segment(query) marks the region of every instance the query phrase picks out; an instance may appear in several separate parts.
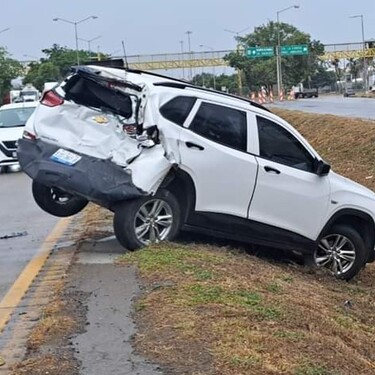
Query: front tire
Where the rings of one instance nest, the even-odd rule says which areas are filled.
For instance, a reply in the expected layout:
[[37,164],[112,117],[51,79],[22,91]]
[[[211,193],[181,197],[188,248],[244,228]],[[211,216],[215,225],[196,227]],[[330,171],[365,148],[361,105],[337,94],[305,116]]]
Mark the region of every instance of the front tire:
[[335,225],[325,234],[320,238],[318,246],[313,255],[313,263],[320,268],[326,268],[337,278],[348,281],[358,274],[365,264],[368,257],[368,253],[366,247],[362,238],[356,230],[349,226],[345,225]]
[[49,187],[34,181],[32,183],[32,190],[33,196],[38,206],[48,213],[58,217],[66,217],[74,215],[81,211],[89,203],[86,199],[79,197],[63,191],[61,189],[54,187]]
[[176,199],[172,193],[166,190],[160,190],[155,195],[133,200],[123,202],[116,208],[114,218],[114,232],[116,237],[122,246],[132,251],[156,242],[173,240],[179,232],[180,226],[180,208]]

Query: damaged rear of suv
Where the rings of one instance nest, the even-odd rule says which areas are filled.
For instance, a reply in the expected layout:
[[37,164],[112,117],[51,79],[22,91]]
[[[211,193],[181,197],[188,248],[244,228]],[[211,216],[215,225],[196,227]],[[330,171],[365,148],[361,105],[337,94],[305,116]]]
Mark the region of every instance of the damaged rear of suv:
[[248,100],[193,86],[188,83],[145,72],[98,66],[79,67],[57,87],[45,93],[33,116],[27,123],[23,139],[19,141],[18,155],[23,169],[33,180],[33,196],[41,208],[55,216],[69,216],[81,211],[89,200],[114,211],[114,232],[120,243],[131,251],[154,242],[173,239],[180,230],[188,230],[301,252],[319,266],[326,267],[339,278],[350,279],[368,262],[374,260],[375,219],[375,195],[367,189],[334,173],[302,136],[290,125],[264,108]]

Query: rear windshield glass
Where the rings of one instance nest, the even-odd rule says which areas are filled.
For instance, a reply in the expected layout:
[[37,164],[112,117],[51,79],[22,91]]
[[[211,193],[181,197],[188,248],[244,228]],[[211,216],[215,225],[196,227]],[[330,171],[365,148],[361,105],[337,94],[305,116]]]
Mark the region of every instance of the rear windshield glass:
[[21,96],[36,96],[38,95],[36,91],[22,91],[21,94]]
[[28,108],[18,108],[3,110],[0,111],[0,128],[7,128],[21,126],[25,126],[26,122],[31,115],[35,109],[34,107]]
[[67,83],[64,88],[66,94],[65,99],[73,101],[78,104],[117,114],[126,118],[130,118],[132,115],[132,101],[130,95],[120,92],[114,88],[106,87],[90,79],[87,79],[78,75],[74,75]]

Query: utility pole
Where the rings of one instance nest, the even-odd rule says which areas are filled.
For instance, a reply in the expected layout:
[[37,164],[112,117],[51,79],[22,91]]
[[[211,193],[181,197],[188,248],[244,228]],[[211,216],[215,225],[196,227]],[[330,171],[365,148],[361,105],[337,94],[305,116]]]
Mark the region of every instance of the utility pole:
[[190,36],[192,33],[192,31],[188,31],[190,30],[186,31],[186,32],[188,39],[188,44],[189,58],[190,62],[189,63],[190,66],[189,71],[189,79],[191,82],[192,78],[192,72],[191,59],[192,61],[191,46]]
[[348,18],[361,18],[361,25],[362,37],[362,41],[363,47],[362,45],[363,53],[363,70],[364,68],[363,74],[364,88],[366,93],[368,90],[368,76],[366,54],[366,45],[365,40],[364,27],[363,16],[362,14],[360,15],[355,15]]
[[183,63],[184,57],[184,41],[182,40],[178,43],[180,43],[181,54],[181,58],[180,60],[182,63],[182,71],[183,79],[185,79],[185,74],[184,61]]

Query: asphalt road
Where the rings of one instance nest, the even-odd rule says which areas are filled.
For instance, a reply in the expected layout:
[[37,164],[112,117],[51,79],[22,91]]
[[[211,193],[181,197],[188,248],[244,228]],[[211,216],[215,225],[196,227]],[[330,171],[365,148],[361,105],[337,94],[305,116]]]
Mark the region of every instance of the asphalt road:
[[[31,192],[31,179],[21,172],[0,174],[0,300],[1,300],[27,264],[33,257],[41,247],[45,239],[58,221],[58,219],[46,213],[39,208],[34,201]],[[12,238],[1,238],[5,236],[12,236],[12,234],[23,234]]]
[[336,115],[346,117],[354,117],[375,120],[375,99],[354,97],[344,98],[343,96],[333,95],[325,95],[318,98],[308,98],[291,101],[278,102],[273,105],[269,105],[270,108],[275,107],[314,113]]

